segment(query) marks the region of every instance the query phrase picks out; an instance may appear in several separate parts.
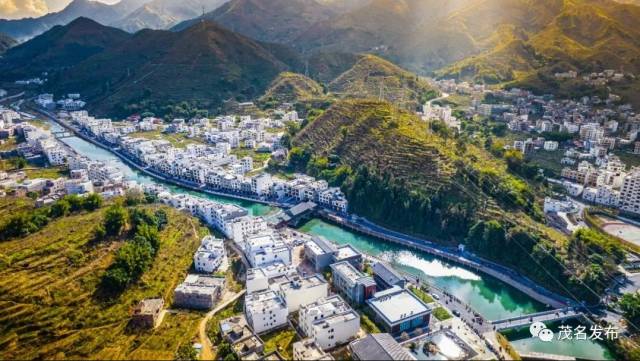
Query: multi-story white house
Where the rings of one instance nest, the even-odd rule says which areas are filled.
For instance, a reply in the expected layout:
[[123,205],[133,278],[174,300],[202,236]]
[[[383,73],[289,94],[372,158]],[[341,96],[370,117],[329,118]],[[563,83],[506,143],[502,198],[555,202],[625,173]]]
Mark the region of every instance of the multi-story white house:
[[278,292],[284,299],[290,314],[291,313],[298,311],[300,307],[317,301],[317,300],[328,296],[328,285],[325,278],[318,274],[317,274],[306,277],[294,276],[287,281],[279,284]]
[[209,235],[203,238],[200,246],[194,255],[194,265],[197,272],[208,273],[215,272],[221,264],[226,255],[224,247],[223,240],[214,237]]
[[312,338],[319,347],[325,350],[347,343],[355,338],[360,328],[360,317],[339,295],[335,295],[318,300],[315,302],[301,307],[299,314],[299,321],[301,329],[308,337]]
[[246,257],[253,267],[262,267],[277,263],[290,264],[292,259],[291,250],[283,241],[279,239],[272,233],[262,233],[249,236],[246,239],[244,248]]
[[625,177],[620,193],[620,209],[623,211],[638,214],[640,214],[640,168],[635,168]]
[[256,334],[263,333],[283,326],[287,324],[288,311],[285,303],[281,296],[271,290],[256,292],[245,296],[245,315],[248,323]]

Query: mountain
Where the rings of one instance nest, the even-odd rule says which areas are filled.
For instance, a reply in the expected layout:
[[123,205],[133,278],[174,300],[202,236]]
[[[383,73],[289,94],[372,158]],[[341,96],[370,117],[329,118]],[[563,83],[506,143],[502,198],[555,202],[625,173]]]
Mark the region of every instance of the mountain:
[[300,74],[288,72],[283,72],[272,82],[269,88],[260,99],[260,102],[264,103],[269,102],[275,102],[280,103],[285,102],[294,103],[299,101],[303,101],[321,97],[324,95],[323,87],[313,80]]
[[472,78],[494,83],[515,81],[521,83],[533,82],[541,86],[546,82],[549,88],[555,88],[552,73],[573,70],[580,72],[601,71],[608,68],[621,70],[635,73],[640,72],[640,32],[637,27],[637,16],[640,16],[640,7],[603,0],[588,0],[584,1],[552,1],[553,6],[543,6],[535,12],[536,26],[523,27],[528,16],[523,14],[523,18],[512,17],[507,21],[502,22],[494,31],[489,33],[485,48],[474,57],[462,60],[441,70],[438,74],[442,76]]
[[167,29],[183,21],[200,16],[204,11],[213,11],[228,0],[185,0],[178,2],[174,0],[152,0],[133,11],[123,18],[113,23],[112,25],[132,33],[145,28],[154,29]]
[[79,17],[87,17],[102,24],[109,24],[129,13],[149,0],[124,0],[114,5],[108,5],[98,1],[82,0],[74,0],[60,12],[51,13],[38,18],[28,18],[16,20],[6,20],[0,19],[0,32],[8,35],[19,41],[24,41],[43,33],[56,25],[65,25]]
[[15,46],[17,43],[14,39],[4,34],[0,33],[0,54],[2,54],[7,50],[13,46]]
[[85,18],[79,18],[64,26],[58,25],[29,41],[9,49],[0,61],[0,71],[3,75],[3,80],[32,76],[37,76],[43,72],[54,71],[73,66],[92,56],[106,49],[123,42],[129,38],[129,34],[121,30],[104,26],[92,20]]
[[303,49],[314,50],[321,49],[334,51],[371,52],[392,58],[394,54],[394,49],[402,40],[411,36],[424,24],[432,24],[445,17],[452,11],[460,6],[465,0],[373,0],[363,3],[359,6],[330,19],[315,24],[293,41],[296,46]]
[[[319,21],[327,19],[335,15],[331,7],[314,0],[232,0],[217,9],[204,15],[204,19],[214,21],[234,31],[257,40],[278,43],[289,43],[314,24]],[[194,24],[200,19],[193,19],[177,25],[173,30],[182,30]]]
[[351,98],[367,98],[382,99],[407,109],[415,110],[417,105],[422,103],[427,95],[434,92],[433,88],[425,81],[421,79],[416,75],[405,70],[388,61],[373,55],[362,55],[352,68],[346,71],[331,82],[328,87],[330,92],[338,97]]
[[54,90],[65,92],[72,89],[83,94],[91,103],[97,113],[125,115],[138,110],[152,110],[158,114],[166,114],[171,106],[183,102],[205,109],[216,110],[226,99],[238,99],[251,100],[264,93],[272,81],[283,71],[301,67],[298,58],[291,50],[282,46],[258,42],[223,28],[206,20],[180,32],[153,30],[143,30],[133,35],[129,39],[90,58],[61,74],[58,81],[52,84]]

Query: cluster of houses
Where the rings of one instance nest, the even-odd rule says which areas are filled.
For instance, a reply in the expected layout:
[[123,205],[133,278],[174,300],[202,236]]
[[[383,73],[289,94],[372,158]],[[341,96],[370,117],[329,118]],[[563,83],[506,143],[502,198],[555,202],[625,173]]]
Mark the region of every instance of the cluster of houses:
[[[547,133],[568,134],[573,139],[562,143],[538,136],[516,141],[511,145],[505,146],[528,154],[538,149],[549,151],[558,151],[562,145],[565,154],[560,160],[560,164],[565,165],[560,174],[564,181],[564,185],[569,195],[600,205],[614,208],[633,214],[640,214],[640,181],[640,169],[627,167],[613,152],[624,152],[640,154],[640,142],[637,137],[640,126],[640,114],[635,113],[630,104],[619,104],[620,98],[612,93],[606,100],[597,96],[583,97],[578,100],[556,100],[550,95],[538,96],[522,89],[496,90],[478,89],[471,93],[474,98],[472,105],[466,112],[468,116],[479,115],[489,117],[498,122],[504,122],[511,131],[543,135]],[[618,81],[625,75],[609,70],[584,76],[590,79],[604,79],[608,81]],[[448,80],[439,85],[453,92],[468,93],[468,87]],[[562,78],[574,78],[578,76],[574,71],[556,75]],[[488,104],[480,101],[490,94],[494,101]]]
[[428,102],[423,105],[423,109],[421,115],[422,119],[427,121],[432,120],[440,120],[444,122],[448,127],[453,128],[460,130],[461,126],[461,121],[451,114],[453,111],[449,105],[441,106],[436,104],[432,104],[432,102]]
[[57,108],[67,111],[77,111],[84,108],[86,106],[86,102],[80,100],[80,94],[74,93],[66,94],[64,98],[62,98],[57,101],[54,100],[54,95],[49,93],[45,93],[37,96],[34,100],[35,103],[44,109],[53,110]]
[[620,82],[624,80],[625,76],[631,78],[635,78],[634,75],[629,73],[625,74],[621,72],[616,71],[612,69],[607,69],[601,72],[592,72],[579,77],[579,73],[573,70],[569,70],[565,72],[558,72],[554,74],[556,79],[577,79],[579,78],[586,83],[593,86],[604,86],[612,82]]
[[[295,326],[306,337],[293,345],[294,359],[332,359],[327,351],[360,339],[360,317],[355,308],[368,307],[383,330],[397,338],[399,334],[428,329],[432,308],[407,289],[407,280],[385,263],[378,262],[372,266],[372,276],[364,272],[364,255],[350,245],[339,246],[321,238],[309,236],[274,227],[263,218],[250,216],[243,208],[183,194],[171,194],[158,185],[145,185],[145,192],[156,194],[159,200],[200,217],[228,237],[241,253],[248,268],[246,275],[246,291],[243,314],[220,321],[220,333],[231,345],[235,353],[242,358],[263,357],[264,345],[259,335],[290,327],[295,314]],[[181,307],[211,309],[224,286],[223,280],[210,275],[216,270],[225,254],[222,241],[207,236],[194,256],[195,269],[204,274],[191,274],[175,291],[174,302]],[[331,272],[332,285],[323,277],[322,272]],[[294,249],[301,254],[301,260],[293,256]]]
[[8,151],[7,156],[21,156],[31,163],[55,166],[67,166],[69,173],[69,177],[60,177],[56,179],[26,179],[25,172],[0,173],[0,186],[4,189],[13,190],[18,196],[33,192],[43,195],[36,204],[43,205],[51,203],[63,196],[69,194],[85,195],[89,193],[100,193],[104,198],[123,194],[128,186],[124,179],[123,173],[118,169],[102,162],[93,161],[85,157],[77,155],[73,150],[61,142],[49,131],[26,122],[22,121],[20,113],[6,109],[0,109],[0,140],[5,141],[12,137],[20,136],[25,140],[17,144],[15,149]]
[[[151,140],[127,136],[122,133],[142,128],[122,129],[127,127],[115,127],[110,119],[97,119],[90,116],[84,111],[70,112],[70,118],[81,129],[90,135],[119,149],[126,156],[153,172],[176,181],[216,191],[242,195],[259,199],[272,199],[292,203],[312,201],[326,208],[339,212],[347,213],[348,203],[343,193],[337,188],[329,187],[326,181],[299,174],[290,180],[279,179],[264,172],[251,174],[254,169],[253,158],[248,156],[239,159],[230,151],[241,146],[240,140],[246,146],[248,140],[262,141],[266,133],[261,129],[264,119],[254,121],[250,116],[240,117],[240,131],[237,127],[235,117],[222,117],[216,118],[217,129],[209,129],[205,136],[210,144],[190,144],[183,148],[176,148],[167,140]],[[154,122],[148,119],[138,123],[138,127],[153,127]],[[179,122],[170,126],[179,131],[183,131]],[[276,147],[271,144],[266,151],[271,151]]]

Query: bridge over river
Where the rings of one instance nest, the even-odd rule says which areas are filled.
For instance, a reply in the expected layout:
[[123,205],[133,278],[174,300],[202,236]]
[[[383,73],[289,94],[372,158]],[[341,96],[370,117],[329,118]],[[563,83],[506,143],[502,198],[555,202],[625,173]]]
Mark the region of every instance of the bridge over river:
[[519,328],[527,326],[535,322],[541,322],[545,323],[550,322],[561,321],[569,319],[584,317],[584,314],[575,310],[574,308],[568,307],[569,308],[564,308],[547,311],[515,317],[500,320],[490,321],[496,331],[514,328]]

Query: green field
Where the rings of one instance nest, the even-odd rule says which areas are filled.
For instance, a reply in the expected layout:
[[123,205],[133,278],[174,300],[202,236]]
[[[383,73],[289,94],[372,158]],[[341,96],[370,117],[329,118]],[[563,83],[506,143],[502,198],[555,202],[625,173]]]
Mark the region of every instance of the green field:
[[[97,287],[105,270],[112,262],[116,250],[123,244],[122,240],[107,241],[96,243],[91,242],[94,227],[101,222],[106,207],[94,212],[85,212],[53,220],[40,231],[23,238],[0,242],[0,359],[64,358],[131,359],[172,359],[179,345],[191,341],[197,330],[197,324],[202,315],[197,313],[183,314],[167,314],[161,326],[152,331],[134,331],[127,328],[132,307],[142,298],[162,296],[170,306],[174,287],[184,278],[192,263],[192,255],[199,243],[201,230],[198,220],[166,207],[169,223],[160,233],[161,244],[153,265],[140,279],[114,300],[104,300],[96,295]],[[18,209],[28,209],[30,202],[25,200],[5,199],[0,202],[0,222]]]

